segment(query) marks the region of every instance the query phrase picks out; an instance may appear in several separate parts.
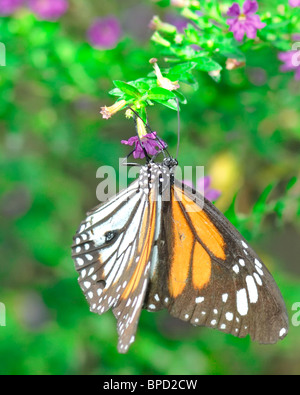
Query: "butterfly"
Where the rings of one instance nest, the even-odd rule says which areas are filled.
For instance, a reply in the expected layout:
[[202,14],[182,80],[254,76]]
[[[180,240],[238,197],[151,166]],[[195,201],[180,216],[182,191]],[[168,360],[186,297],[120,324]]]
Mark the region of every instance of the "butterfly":
[[174,178],[178,161],[168,156],[160,164],[150,161],[140,168],[139,177],[127,188],[92,210],[81,224],[74,238],[72,254],[79,277],[79,283],[90,306],[91,311],[100,315],[111,309],[117,320],[118,348],[119,353],[126,353],[135,339],[139,319],[142,308],[152,312],[166,308],[171,315],[194,325],[210,327],[238,337],[251,336],[252,340],[262,343],[275,343],[288,334],[288,318],[285,304],[279,289],[265,265],[237,230],[214,205],[198,192]]

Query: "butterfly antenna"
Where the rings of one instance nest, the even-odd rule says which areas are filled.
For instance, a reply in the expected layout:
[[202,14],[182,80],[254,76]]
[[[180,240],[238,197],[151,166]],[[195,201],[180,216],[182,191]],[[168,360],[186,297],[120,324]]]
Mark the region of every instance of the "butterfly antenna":
[[134,166],[141,167],[141,165],[137,163],[131,163],[127,162],[129,157],[135,152],[135,149],[133,150],[122,160],[121,165],[128,166]]
[[181,127],[180,122],[180,109],[179,102],[178,98],[176,98],[177,106],[178,125],[178,138],[177,147],[176,160],[178,160],[179,151],[180,143],[180,131]]

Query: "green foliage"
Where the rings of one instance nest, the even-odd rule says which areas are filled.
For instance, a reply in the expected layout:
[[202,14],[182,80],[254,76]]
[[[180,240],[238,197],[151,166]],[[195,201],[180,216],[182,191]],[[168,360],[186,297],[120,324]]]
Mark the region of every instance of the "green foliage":
[[[263,29],[259,30],[257,39],[246,39],[242,43],[237,41],[229,30],[226,21],[226,12],[229,6],[216,1],[209,1],[205,2],[191,1],[179,11],[188,24],[182,33],[175,26],[164,22],[157,16],[153,18],[150,25],[155,31],[151,39],[157,46],[157,50],[167,63],[172,63],[171,67],[161,70],[162,74],[174,81],[179,81],[191,85],[196,89],[200,88],[193,72],[196,71],[205,72],[216,82],[220,82],[223,68],[228,67],[226,61],[235,61],[242,66],[247,61],[246,54],[249,49],[253,51],[266,49],[266,47],[279,49],[283,51],[290,51],[293,41],[293,33],[297,33],[300,28],[300,13],[298,9],[294,10],[287,6],[278,7],[272,7],[262,14],[262,21],[268,25]],[[146,107],[153,105],[153,101],[166,106],[177,111],[177,107],[168,93],[153,97],[152,92],[154,82],[151,75],[143,79],[146,84],[138,91],[125,89],[125,85],[120,89],[125,94],[119,95],[117,90],[110,93],[119,96],[124,100],[128,100],[130,104],[134,103],[135,110],[144,112]],[[137,87],[138,80],[129,82],[131,86]],[[166,2],[158,2],[162,7],[166,7]],[[120,81],[113,82],[120,85]],[[186,103],[185,98],[182,102]]]
[[[135,134],[133,120],[126,120],[121,111],[108,121],[100,119],[100,107],[124,99],[142,115],[168,144],[171,153],[175,153],[177,141],[177,118],[175,112],[178,98],[181,106],[181,141],[179,159],[181,165],[204,165],[206,174],[212,176],[213,186],[223,193],[217,205],[252,244],[272,272],[282,292],[291,317],[293,304],[300,301],[299,270],[300,205],[299,198],[299,149],[300,145],[299,84],[293,78],[293,73],[281,73],[277,53],[291,49],[292,33],[299,32],[299,9],[293,9],[274,0],[260,1],[260,14],[267,26],[259,32],[258,40],[246,40],[240,44],[228,33],[225,14],[230,2],[200,1],[205,8],[205,16],[199,18],[197,5],[182,9],[171,8],[169,1],[132,1],[129,13],[128,2],[112,1],[92,2],[73,0],[70,12],[56,23],[40,21],[23,9],[14,16],[0,19],[0,39],[7,49],[7,67],[0,67],[0,218],[0,276],[1,280],[0,301],[6,305],[7,327],[0,327],[0,374],[264,374],[299,373],[300,340],[298,327],[293,327],[285,341],[273,346],[260,346],[247,339],[237,339],[212,330],[195,328],[174,320],[165,311],[155,314],[143,311],[135,343],[127,355],[119,355],[116,350],[117,339],[116,322],[111,312],[98,316],[91,314],[78,285],[70,248],[73,236],[86,211],[99,204],[94,193],[97,186],[96,169],[103,164],[118,167],[118,158],[127,156],[129,150],[119,142]],[[116,49],[102,51],[92,48],[86,41],[86,31],[95,15],[117,14],[124,25],[124,34]],[[182,14],[190,20],[183,33],[164,27],[154,33],[152,40],[142,38],[147,29],[141,17],[140,8],[143,14],[159,15],[161,22],[171,14]],[[159,85],[148,59],[157,57],[162,76],[175,84],[179,81],[180,89],[168,90]],[[227,58],[246,63],[243,67],[227,70]],[[190,45],[197,45],[204,49],[200,53]],[[129,27],[141,26],[137,32]]]

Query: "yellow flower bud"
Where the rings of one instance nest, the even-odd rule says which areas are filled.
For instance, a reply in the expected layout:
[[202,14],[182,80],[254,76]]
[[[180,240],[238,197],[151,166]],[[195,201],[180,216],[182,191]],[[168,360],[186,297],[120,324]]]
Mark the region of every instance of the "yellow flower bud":
[[159,67],[157,63],[154,63],[154,68],[157,79],[157,82],[159,86],[170,91],[179,89],[180,87],[180,85],[178,83],[178,81],[174,81],[174,82],[163,76]]

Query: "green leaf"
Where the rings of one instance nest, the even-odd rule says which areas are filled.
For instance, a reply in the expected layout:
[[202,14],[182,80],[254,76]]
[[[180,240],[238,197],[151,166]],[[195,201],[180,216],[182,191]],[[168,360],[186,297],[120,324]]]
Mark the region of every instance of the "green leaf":
[[298,180],[297,177],[293,177],[288,183],[286,187],[286,189],[287,191],[293,188],[295,184],[296,184]]
[[196,64],[196,69],[202,71],[206,71],[206,72],[222,70],[222,66],[221,65],[210,58],[206,57],[197,57],[199,58],[195,59],[194,60]]
[[186,104],[187,103],[187,99],[186,98],[182,93],[178,91],[174,91],[174,93],[179,101],[180,102],[183,104]]
[[253,214],[263,214],[265,211],[266,204],[269,197],[274,188],[274,186],[273,184],[269,184],[265,189],[255,204],[253,208]]
[[174,75],[176,76],[184,73],[189,72],[195,68],[197,64],[196,63],[191,61],[192,62],[187,62],[179,64],[173,67],[169,70],[168,76],[170,77]]
[[171,109],[177,111],[178,107],[177,109],[177,101],[173,99],[171,99],[167,101],[162,101],[157,99],[155,100],[154,101],[165,106],[166,107]]
[[185,30],[186,39],[192,44],[198,44],[200,39],[199,29],[198,31],[195,27],[194,25],[188,24],[187,28]]
[[156,5],[158,5],[163,8],[171,6],[170,5],[170,0],[157,0],[156,3]]
[[286,207],[285,204],[286,203],[282,200],[278,200],[280,201],[277,201],[275,205],[274,210],[280,219],[281,217],[282,219],[284,211]]
[[240,49],[235,46],[231,44],[225,44],[224,46],[220,47],[220,54],[226,57],[227,58],[235,59],[240,62],[244,62],[246,59],[244,54]]
[[118,88],[114,88],[116,89],[111,89],[113,90],[109,91],[109,94],[113,96],[122,97],[124,93]]
[[[152,88],[157,87],[157,80],[156,76],[154,72],[151,72],[147,78],[140,78],[134,81],[135,86],[140,90],[148,90]],[[145,89],[146,87],[147,85],[147,89]]]
[[118,88],[123,92],[130,96],[138,99],[142,96],[138,89],[128,83],[121,81],[113,81],[114,85]]
[[150,86],[146,83],[142,81],[135,81],[135,83],[134,84],[136,88],[140,91],[140,90],[144,91],[148,91],[150,88]]
[[159,87],[155,87],[150,90],[148,94],[148,98],[151,100],[158,100],[163,101],[175,98],[176,96],[174,93],[166,89]]
[[289,41],[279,40],[274,40],[276,41],[272,41],[272,45],[276,48],[282,51],[289,51],[291,49],[291,45]]

